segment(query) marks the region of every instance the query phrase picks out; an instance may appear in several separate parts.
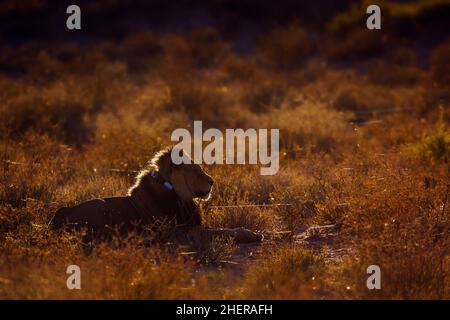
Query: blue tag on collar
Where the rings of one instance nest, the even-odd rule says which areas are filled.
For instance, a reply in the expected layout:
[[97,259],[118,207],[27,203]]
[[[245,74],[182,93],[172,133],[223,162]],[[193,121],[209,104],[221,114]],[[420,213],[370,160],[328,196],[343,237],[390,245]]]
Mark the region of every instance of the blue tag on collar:
[[[159,180],[163,180],[164,182],[162,184],[166,189],[171,190],[173,189],[173,185],[168,181],[164,181],[164,180],[160,178]],[[150,176],[155,179],[159,178],[158,177],[158,171],[154,170],[150,172]]]
[[173,188],[173,186],[170,182],[166,181],[165,181],[163,185],[164,187],[170,190],[174,189]]

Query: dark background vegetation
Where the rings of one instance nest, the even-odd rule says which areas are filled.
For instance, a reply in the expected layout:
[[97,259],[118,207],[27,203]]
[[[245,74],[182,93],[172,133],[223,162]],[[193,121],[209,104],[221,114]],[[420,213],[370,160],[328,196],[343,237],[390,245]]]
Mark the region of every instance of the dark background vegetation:
[[[19,45],[28,42],[45,44],[66,43],[74,43],[86,45],[101,41],[121,41],[133,34],[148,30],[159,33],[172,32],[184,34],[198,28],[212,27],[226,40],[232,42],[236,49],[251,52],[257,44],[257,39],[274,28],[287,26],[295,22],[299,23],[313,33],[325,33],[338,39],[344,39],[351,29],[363,27],[366,19],[365,8],[369,5],[363,1],[344,1],[318,0],[313,2],[287,0],[278,2],[249,0],[237,1],[226,0],[208,1],[187,0],[183,1],[106,0],[100,1],[56,1],[37,0],[33,1],[5,1],[0,4],[0,38],[5,45]],[[450,15],[448,1],[399,1],[378,1],[382,8],[383,22],[383,30],[377,34],[385,39],[380,50],[385,53],[400,45],[408,45],[426,57],[431,48],[448,36],[448,22]],[[82,9],[82,31],[75,32],[65,29],[66,9],[71,4],[78,4]]]

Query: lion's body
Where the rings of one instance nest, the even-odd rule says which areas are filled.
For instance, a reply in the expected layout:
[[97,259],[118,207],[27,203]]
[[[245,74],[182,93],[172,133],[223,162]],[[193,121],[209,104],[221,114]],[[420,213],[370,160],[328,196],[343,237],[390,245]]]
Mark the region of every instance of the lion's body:
[[[65,207],[58,210],[52,221],[53,228],[70,230],[77,229],[87,229],[92,236],[99,238],[109,237],[114,234],[122,236],[132,231],[140,232],[151,226],[157,221],[173,222],[178,227],[184,227],[183,230],[203,230],[212,235],[220,235],[233,236],[237,239],[245,239],[241,242],[259,241],[260,237],[248,230],[220,229],[213,230],[202,227],[201,211],[194,198],[199,197],[208,198],[214,181],[197,165],[174,165],[170,158],[170,152],[166,151],[158,154],[153,160],[151,167],[141,172],[138,176],[135,184],[129,191],[127,196],[91,200],[71,207]],[[167,184],[165,177],[169,177],[171,183]]]
[[132,228],[134,221],[139,222],[148,223],[147,218],[134,208],[131,197],[113,197],[115,198],[96,199],[85,202],[72,207],[64,207],[57,211],[53,221],[53,226],[58,229],[65,227],[70,229],[79,228],[86,228],[96,233],[101,233],[105,227],[115,229],[120,228],[119,230],[124,232]]
[[57,211],[53,220],[53,227],[57,229],[64,228],[69,230],[74,229],[88,229],[96,235],[103,236],[108,236],[111,232],[123,235],[131,231],[141,232],[145,228],[152,225],[155,221],[159,220],[172,221],[178,225],[189,226],[201,226],[200,210],[194,202],[188,203],[182,202],[173,194],[169,194],[162,198],[153,197],[150,193],[146,199],[145,203],[139,202],[135,196],[114,197],[101,199],[96,199],[85,202],[72,207],[66,207],[62,208]]

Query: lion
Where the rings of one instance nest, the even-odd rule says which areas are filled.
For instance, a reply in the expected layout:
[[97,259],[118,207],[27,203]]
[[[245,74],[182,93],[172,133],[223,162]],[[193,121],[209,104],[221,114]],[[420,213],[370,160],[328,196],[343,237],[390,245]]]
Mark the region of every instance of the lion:
[[[109,238],[114,235],[124,236],[131,232],[142,232],[153,225],[157,221],[165,220],[175,222],[177,230],[181,230],[186,233],[203,233],[210,237],[215,236],[231,237],[238,243],[260,242],[263,236],[243,228],[229,229],[225,228],[215,229],[204,227],[202,223],[202,214],[198,201],[208,201],[212,191],[214,183],[213,178],[204,171],[200,165],[192,163],[173,164],[171,157],[172,148],[168,148],[157,153],[150,161],[148,167],[139,172],[133,185],[126,196],[112,197],[100,199],[95,199],[70,207],[63,207],[56,212],[50,224],[56,230],[77,230],[86,229],[92,238],[99,239]],[[179,153],[184,157],[188,157],[181,149]]]

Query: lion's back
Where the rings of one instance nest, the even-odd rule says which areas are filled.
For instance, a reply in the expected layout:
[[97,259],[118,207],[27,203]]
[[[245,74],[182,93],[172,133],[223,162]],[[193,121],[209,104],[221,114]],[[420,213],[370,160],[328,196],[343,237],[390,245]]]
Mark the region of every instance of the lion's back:
[[100,218],[105,210],[105,199],[95,199],[84,202],[71,207],[63,207],[57,210],[51,224],[54,229],[60,229],[66,226],[70,228],[86,226],[93,225],[98,225]]
[[72,207],[63,207],[56,212],[52,223],[53,229],[60,229],[64,228],[71,229],[79,229],[85,227],[91,229],[100,231],[108,227],[114,228],[118,227],[128,229],[132,228],[133,223],[142,219],[133,205],[129,197],[109,197],[111,198],[96,199],[81,203]]

